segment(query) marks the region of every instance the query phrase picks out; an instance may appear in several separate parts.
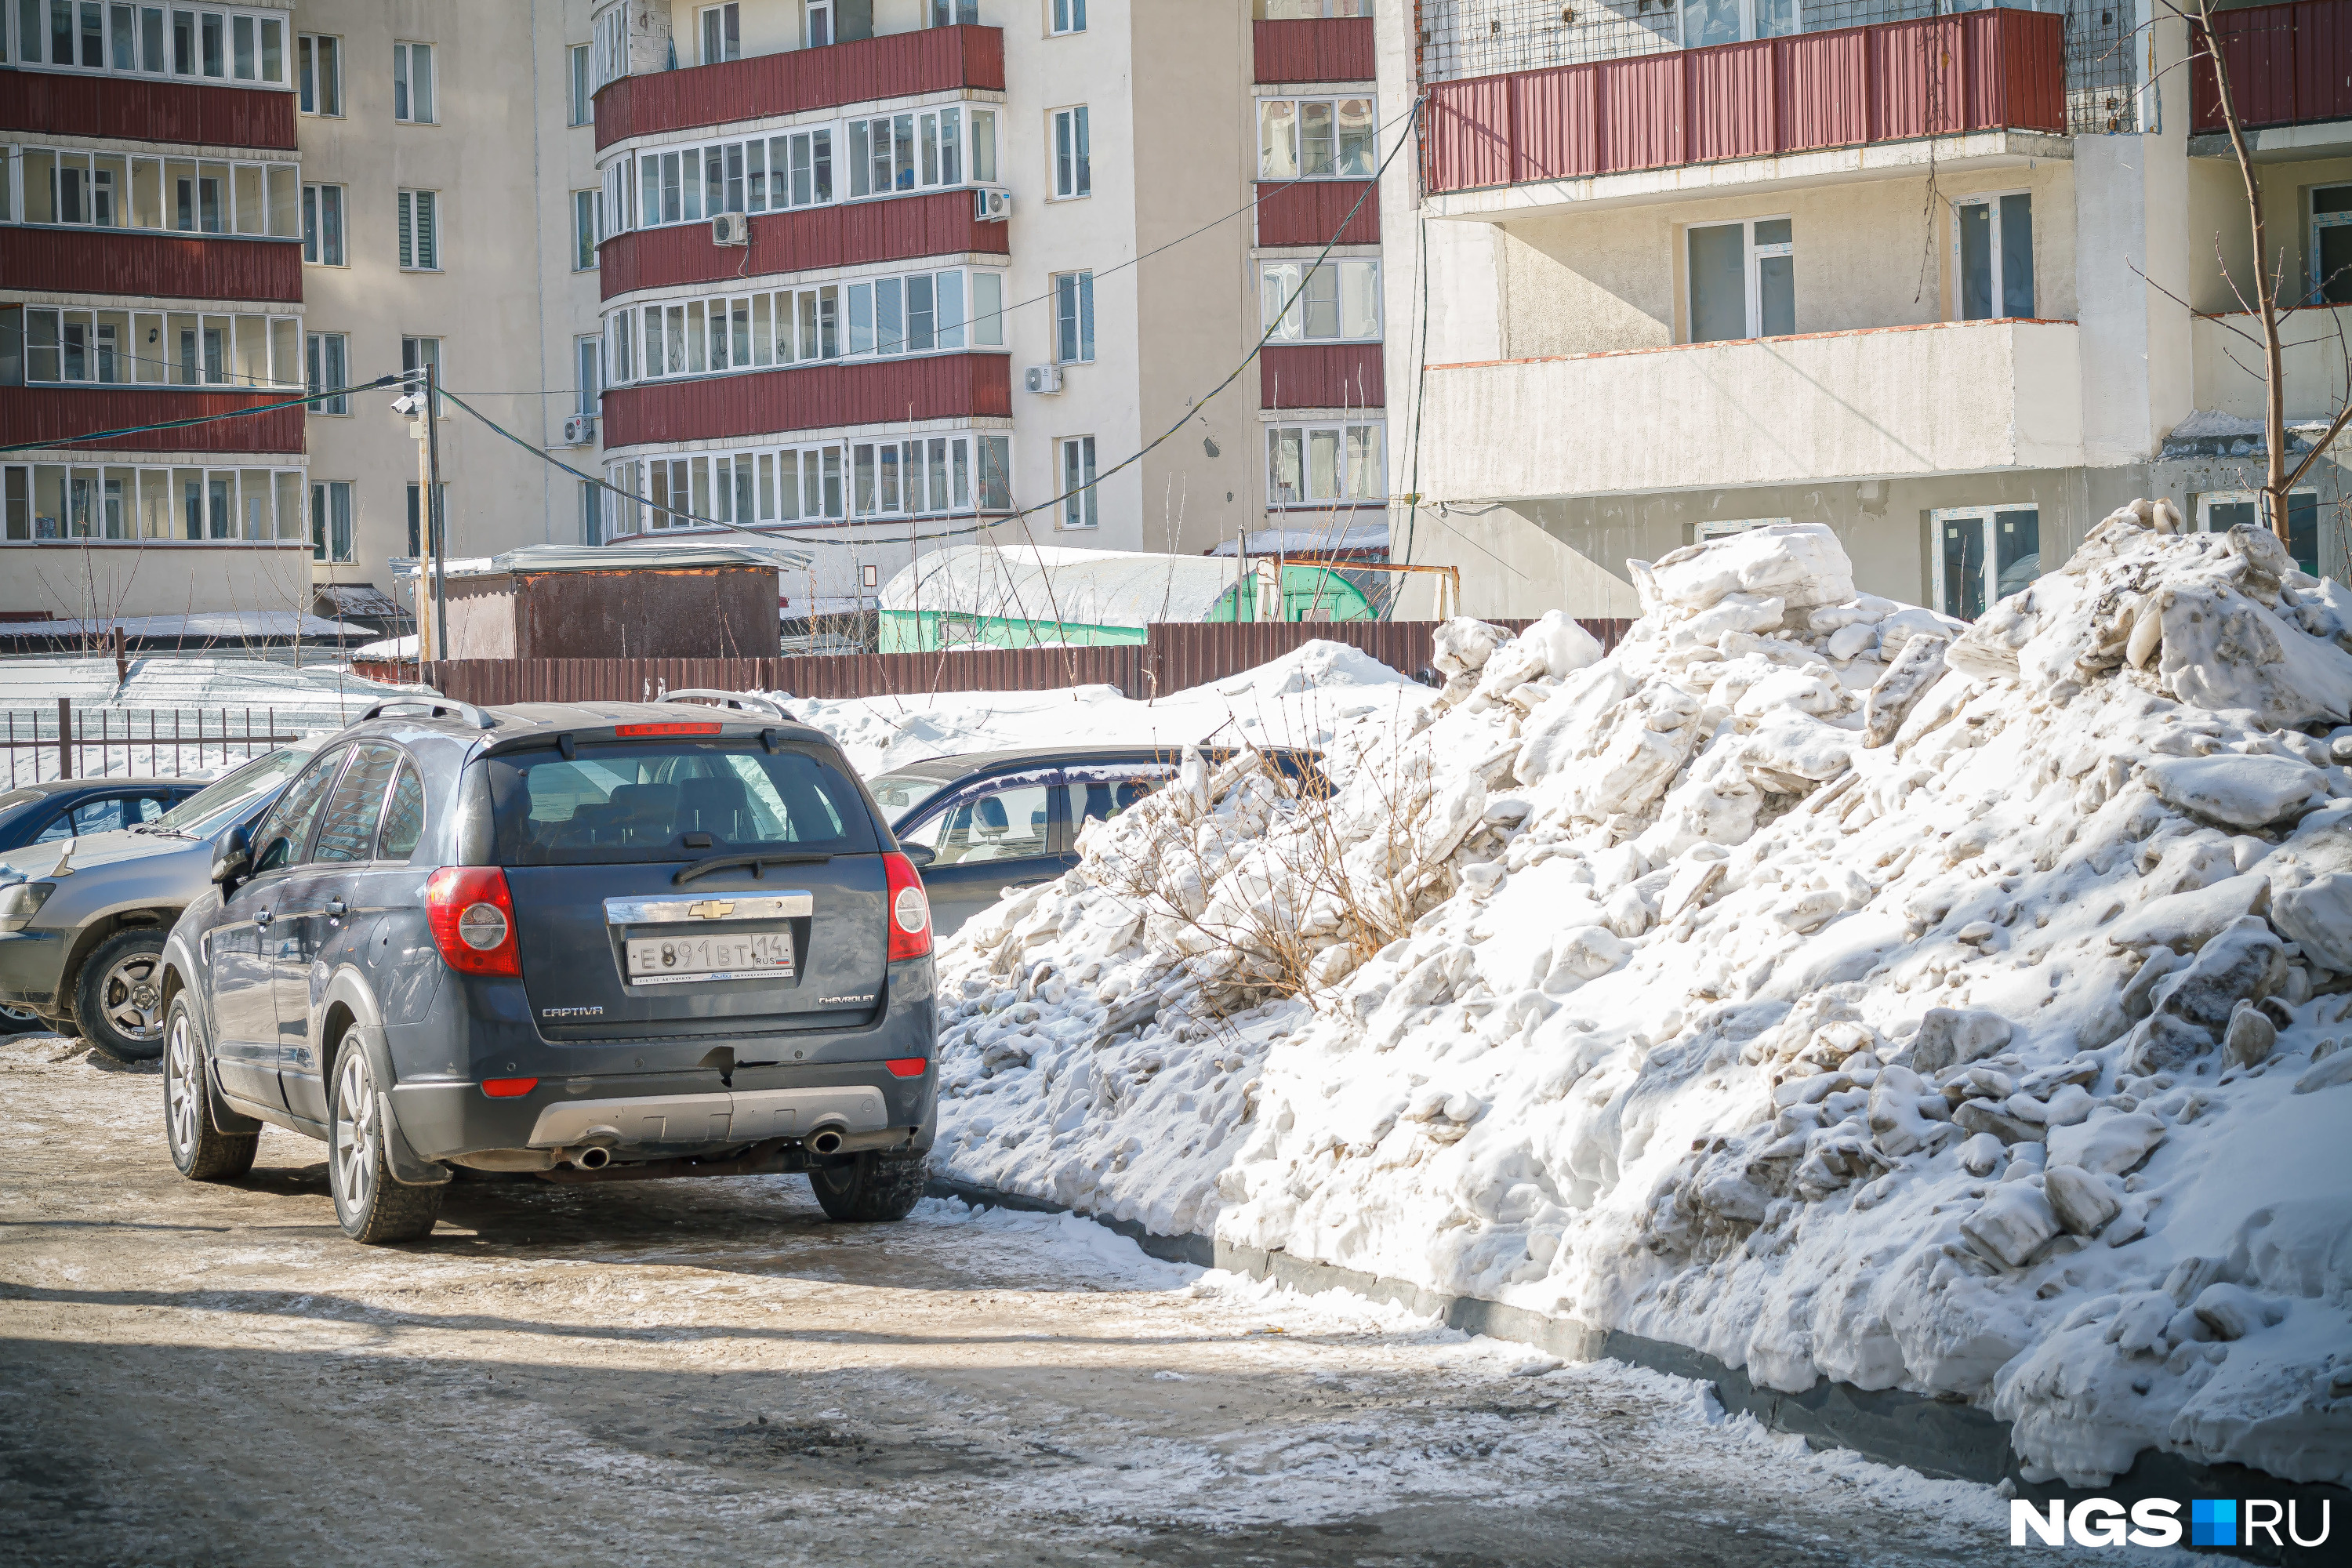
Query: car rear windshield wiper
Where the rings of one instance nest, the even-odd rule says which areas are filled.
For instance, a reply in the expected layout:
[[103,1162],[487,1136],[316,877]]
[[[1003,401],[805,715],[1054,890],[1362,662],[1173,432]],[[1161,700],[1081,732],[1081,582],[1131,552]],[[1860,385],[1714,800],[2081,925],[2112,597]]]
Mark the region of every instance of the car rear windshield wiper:
[[710,872],[728,868],[749,868],[754,879],[760,878],[763,868],[770,866],[826,863],[834,857],[829,852],[801,852],[782,854],[739,854],[710,857],[685,867],[673,876],[673,885],[682,885]]

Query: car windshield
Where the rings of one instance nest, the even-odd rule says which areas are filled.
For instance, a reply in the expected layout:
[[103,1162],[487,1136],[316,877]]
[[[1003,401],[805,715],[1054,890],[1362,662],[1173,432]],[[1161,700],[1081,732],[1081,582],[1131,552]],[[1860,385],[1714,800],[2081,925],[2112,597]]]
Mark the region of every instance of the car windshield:
[[184,801],[146,826],[152,830],[205,838],[227,825],[235,816],[273,793],[309,759],[312,747],[285,747],[247,763]]
[[790,749],[772,752],[750,739],[695,742],[578,744],[569,758],[551,749],[493,756],[489,763],[499,864],[510,866],[598,864],[698,858],[728,851],[854,853],[877,849],[872,824],[854,784],[835,761],[814,752]]
[[952,775],[944,776],[928,773],[898,772],[877,776],[866,781],[868,789],[887,817],[895,823],[934,796],[954,781]]

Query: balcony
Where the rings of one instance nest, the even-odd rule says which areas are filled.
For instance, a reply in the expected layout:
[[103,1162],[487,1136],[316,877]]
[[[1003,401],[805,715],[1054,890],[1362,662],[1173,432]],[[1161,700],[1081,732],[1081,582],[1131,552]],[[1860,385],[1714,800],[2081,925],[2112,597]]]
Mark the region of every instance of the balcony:
[[11,69],[0,71],[0,130],[103,139],[291,151],[297,148],[295,96],[292,92],[143,79],[59,74]]
[[[2352,0],[2298,0],[2294,3],[2252,6],[2216,14],[2213,29],[2228,75],[2235,108],[2257,158],[2341,156],[2352,153]],[[2213,69],[2201,50],[2201,40],[2192,43],[2191,153],[2231,157]]]
[[978,221],[971,192],[958,190],[752,216],[749,261],[740,248],[713,245],[708,222],[625,232],[604,242],[599,251],[602,295],[606,300],[639,289],[897,260],[973,253],[1007,255],[1007,223]]
[[1525,361],[1429,367],[1421,448],[1426,493],[1445,500],[1507,500],[1720,489],[2080,466],[2084,460],[2076,326],[2070,322],[2002,321],[1867,330]]
[[1385,405],[1383,349],[1378,342],[1269,345],[1259,353],[1262,409],[1302,409],[1376,408]]
[[1254,22],[1254,78],[1259,83],[1369,82],[1375,79],[1374,19],[1368,17],[1263,20]]
[[979,353],[831,363],[613,389],[603,395],[604,441],[607,450],[699,440],[743,438],[797,431],[960,417],[1010,417],[1010,359],[1003,353]]
[[287,391],[207,391],[135,387],[0,386],[0,429],[10,432],[10,440],[85,450],[299,455],[305,451],[305,408],[298,405],[245,419],[228,420],[91,442],[75,439],[79,434],[215,415],[285,400]]
[[1260,183],[1257,186],[1255,243],[1260,246],[1322,246],[1334,240],[1342,245],[1376,245],[1381,242],[1380,201],[1376,191],[1365,199],[1372,181],[1308,181],[1290,183]]
[[594,103],[597,151],[631,138],[854,104],[967,89],[1003,91],[1005,59],[1001,28],[965,26],[931,28],[615,79],[599,91]]
[[[2282,323],[2284,405],[2289,421],[2331,417],[2346,397],[2344,365],[2337,344],[2352,335],[2352,306],[2308,306],[2285,312]],[[2199,315],[2190,320],[2196,407],[2259,420],[2263,416],[2263,384],[2260,376],[2261,354],[2248,347],[2246,333],[2258,336],[2260,329],[2251,314],[2234,313],[2218,316]]]
[[[1938,166],[2067,154],[2039,140],[2066,133],[2063,18],[2053,14],[2000,9],[1935,19],[1887,23],[1442,83],[1431,89],[1424,189],[1437,195],[1549,183],[1552,200],[1583,205],[1597,198],[1681,198],[1759,177],[1872,178],[1870,156],[1825,153],[1896,142],[1962,142],[1937,149]],[[1488,200],[1433,205],[1442,216],[1492,216],[1471,210],[1528,204]],[[1738,174],[1664,179],[1643,172],[1730,164]],[[2038,143],[2024,153],[2005,147],[2011,133],[2030,133]],[[1796,157],[1798,166],[1775,170],[1770,162]]]
[[128,297],[299,303],[302,298],[300,246],[293,241],[221,236],[192,237],[140,230],[0,226],[0,275],[11,289]]

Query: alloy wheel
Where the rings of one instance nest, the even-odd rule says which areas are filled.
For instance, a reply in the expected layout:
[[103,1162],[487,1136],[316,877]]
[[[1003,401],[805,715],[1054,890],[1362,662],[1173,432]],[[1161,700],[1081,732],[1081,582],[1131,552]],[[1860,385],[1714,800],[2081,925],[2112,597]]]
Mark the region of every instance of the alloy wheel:
[[357,1049],[348,1049],[339,1068],[331,1157],[339,1192],[347,1211],[357,1212],[367,1206],[373,1174],[378,1133],[376,1103],[364,1055]]
[[199,1106],[195,1051],[186,1014],[182,1012],[173,1019],[165,1056],[165,1089],[168,1131],[173,1152],[184,1159],[195,1143],[198,1130],[196,1119],[202,1113]]
[[109,969],[100,984],[100,994],[107,1023],[126,1039],[142,1043],[157,1039],[163,1033],[161,984],[162,954],[152,952],[131,952],[124,955]]

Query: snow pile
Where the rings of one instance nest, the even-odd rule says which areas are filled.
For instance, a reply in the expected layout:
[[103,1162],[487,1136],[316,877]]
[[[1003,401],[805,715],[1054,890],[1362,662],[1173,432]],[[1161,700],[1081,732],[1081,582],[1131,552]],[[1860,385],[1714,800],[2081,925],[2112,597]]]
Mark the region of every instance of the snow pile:
[[1016,747],[1093,744],[1327,746],[1339,731],[1375,718],[1384,726],[1427,705],[1435,695],[1350,645],[1318,639],[1241,675],[1148,701],[1129,699],[1110,685],[1090,685],[1048,690],[948,693],[835,700],[777,697],[793,716],[830,733],[862,776],[869,777],[937,756]]
[[1080,867],[973,920],[941,952],[943,1128],[936,1160],[955,1177],[1695,1346],[1789,1392],[1828,1379],[1961,1398],[2008,1418],[2032,1476],[2099,1485],[2150,1446],[2313,1480],[2352,1470],[2352,595],[2297,572],[2267,533],[2186,534],[2169,505],[2140,503],[2103,521],[2072,562],[1969,626],[1856,592],[1835,536],[1817,526],[1764,528],[1633,565],[1646,614],[1609,658],[1557,615],[1516,638],[1470,621],[1444,628],[1440,700],[1334,752],[1328,803],[1296,799],[1244,756],[1213,772],[1193,758],[1174,785],[1085,835]]

